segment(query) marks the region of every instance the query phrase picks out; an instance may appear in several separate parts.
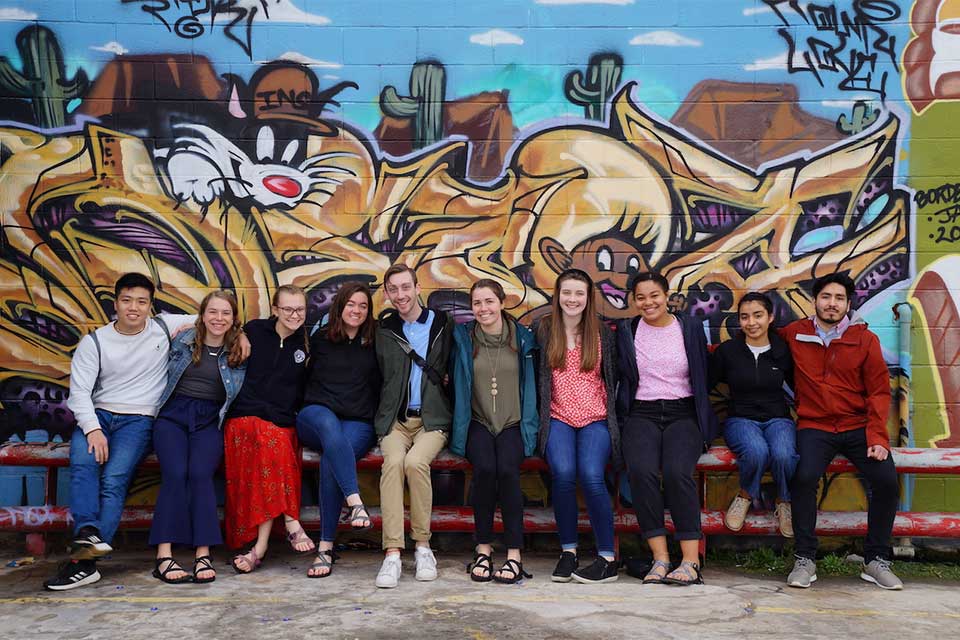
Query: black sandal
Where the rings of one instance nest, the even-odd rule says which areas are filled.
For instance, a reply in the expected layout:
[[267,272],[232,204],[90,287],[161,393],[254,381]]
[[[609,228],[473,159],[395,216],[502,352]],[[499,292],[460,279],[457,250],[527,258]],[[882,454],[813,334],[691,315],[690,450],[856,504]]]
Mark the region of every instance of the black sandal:
[[[153,577],[167,584],[181,584],[193,581],[193,577],[188,573],[178,564],[174,558],[170,557],[161,557],[155,559],[155,567],[152,573]],[[174,579],[166,577],[172,571],[179,571],[184,572],[184,576]],[[164,562],[169,562],[166,569],[162,571],[159,569]]]
[[[206,555],[195,558],[193,572],[193,581],[200,584],[213,582],[216,578],[216,571],[213,565],[211,556]],[[198,574],[205,571],[210,571],[214,572],[213,577],[203,578],[199,578]]]
[[[363,504],[351,506],[349,518],[351,529],[355,531],[362,531],[371,529],[373,525],[368,511]],[[352,523],[357,520],[365,520],[369,523],[364,526],[356,526]]]
[[[470,575],[472,581],[479,582],[490,582],[493,578],[492,559],[491,555],[481,553],[477,552],[474,557],[473,561],[467,564],[467,571]],[[473,572],[475,568],[480,568],[486,574],[477,574]]]
[[[671,573],[661,579],[660,583],[665,584],[681,586],[687,586],[697,584],[704,584],[700,568],[697,563],[686,561],[682,561],[678,567]],[[669,576],[679,572],[691,579],[685,580]]]
[[[332,567],[336,560],[339,556],[332,550],[325,550],[317,553],[315,560],[308,569],[306,577],[315,579],[329,577],[332,573]],[[318,568],[326,568],[329,570],[324,574],[312,574],[310,571]]]
[[514,584],[525,578],[532,579],[532,574],[529,574],[524,571],[522,563],[512,559],[508,559],[500,569],[501,574],[506,571],[511,573],[512,577],[506,577],[494,575],[492,577],[494,581],[504,584]]

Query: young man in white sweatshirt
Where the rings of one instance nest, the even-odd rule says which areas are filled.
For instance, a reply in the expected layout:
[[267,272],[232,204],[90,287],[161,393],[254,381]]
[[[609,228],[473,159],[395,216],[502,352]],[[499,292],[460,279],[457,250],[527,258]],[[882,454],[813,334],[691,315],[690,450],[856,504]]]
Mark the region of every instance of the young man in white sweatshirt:
[[170,334],[195,321],[197,316],[164,314],[150,317],[155,287],[150,279],[138,272],[122,275],[115,285],[116,320],[83,337],[73,354],[68,405],[77,420],[70,447],[70,508],[75,523],[71,559],[60,567],[58,574],[43,584],[48,590],[66,590],[97,582],[101,578],[95,559],[112,551],[110,543],[119,524],[130,481],[150,442],[152,423],[159,409],[158,403],[166,384]]

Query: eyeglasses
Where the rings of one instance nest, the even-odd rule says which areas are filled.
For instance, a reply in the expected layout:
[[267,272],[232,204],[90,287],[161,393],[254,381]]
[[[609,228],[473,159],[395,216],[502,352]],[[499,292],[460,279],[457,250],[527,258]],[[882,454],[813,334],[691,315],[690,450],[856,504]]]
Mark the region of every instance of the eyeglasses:
[[288,316],[304,316],[306,309],[305,307],[276,307],[281,311]]

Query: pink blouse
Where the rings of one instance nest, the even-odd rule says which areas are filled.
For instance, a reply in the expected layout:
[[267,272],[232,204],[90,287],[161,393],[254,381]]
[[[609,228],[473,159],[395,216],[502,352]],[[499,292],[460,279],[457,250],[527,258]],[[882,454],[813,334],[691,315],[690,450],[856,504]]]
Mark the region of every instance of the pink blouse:
[[680,322],[675,320],[665,327],[651,326],[641,319],[637,327],[634,342],[639,381],[635,399],[641,400],[679,399],[693,396],[689,369]]
[[[600,359],[594,370],[587,372],[580,372],[581,346],[577,345],[574,349],[567,349],[564,369],[552,369],[552,392],[550,412],[552,417],[576,428],[583,427],[591,423],[607,419],[606,400],[606,388],[602,377]],[[598,355],[601,347],[598,343]]]

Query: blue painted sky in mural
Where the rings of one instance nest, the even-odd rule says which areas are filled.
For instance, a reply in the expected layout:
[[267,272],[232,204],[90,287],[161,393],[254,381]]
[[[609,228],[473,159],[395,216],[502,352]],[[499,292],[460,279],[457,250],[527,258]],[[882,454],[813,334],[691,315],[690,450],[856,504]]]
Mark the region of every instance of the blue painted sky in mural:
[[[656,113],[668,118],[696,83],[708,78],[750,82],[789,82],[797,85],[805,109],[834,119],[857,98],[877,98],[867,92],[838,90],[841,74],[824,73],[822,88],[810,73],[787,73],[786,64],[787,45],[777,29],[784,26],[778,16],[760,0],[684,0],[680,2],[641,0],[267,0],[272,16],[253,23],[250,55],[223,34],[224,20],[194,39],[179,38],[140,6],[160,3],[144,0],[29,0],[7,5],[0,1],[0,52],[16,62],[15,34],[33,19],[53,28],[61,41],[70,73],[81,66],[92,76],[117,54],[191,52],[213,59],[217,72],[249,76],[258,63],[286,56],[311,62],[325,87],[341,79],[357,81],[361,89],[342,93],[342,117],[367,128],[375,127],[381,115],[376,100],[383,85],[406,87],[411,63],[430,56],[445,63],[448,73],[448,97],[460,97],[486,90],[508,89],[515,123],[520,127],[558,116],[583,114],[563,96],[563,77],[573,68],[583,68],[592,52],[615,51],[624,57],[623,79],[639,81],[638,98]],[[782,9],[800,46],[810,35],[836,42],[835,34],[818,32],[784,4]],[[898,74],[888,59],[877,67],[890,73],[886,86],[888,104],[903,101]],[[905,8],[897,21],[883,25],[896,39],[897,54],[909,37]],[[835,3],[839,10],[852,8],[849,0]],[[255,6],[259,0],[237,0]],[[863,46],[851,35],[851,46]]]

